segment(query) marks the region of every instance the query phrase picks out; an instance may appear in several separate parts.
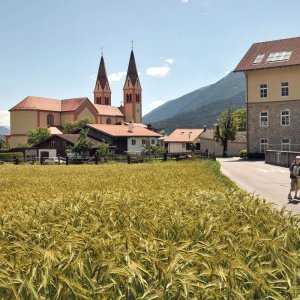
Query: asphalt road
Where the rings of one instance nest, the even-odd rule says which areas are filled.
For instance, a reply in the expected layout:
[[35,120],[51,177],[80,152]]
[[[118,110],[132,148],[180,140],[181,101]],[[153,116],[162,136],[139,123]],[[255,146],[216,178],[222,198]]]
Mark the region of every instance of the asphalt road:
[[227,176],[241,188],[254,195],[264,198],[268,201],[275,203],[279,209],[285,206],[289,210],[290,210],[295,214],[300,214],[300,201],[294,200],[289,203],[287,198],[290,186],[289,172],[288,168],[285,168],[266,164],[262,161],[247,161],[236,158],[229,158],[223,159],[218,159],[221,165],[221,170],[223,174]]

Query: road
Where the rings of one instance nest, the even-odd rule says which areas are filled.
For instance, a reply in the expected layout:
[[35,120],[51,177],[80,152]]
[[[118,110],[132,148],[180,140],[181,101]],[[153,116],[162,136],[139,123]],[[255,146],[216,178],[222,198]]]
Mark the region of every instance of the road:
[[237,158],[218,159],[221,165],[221,172],[233,181],[241,188],[254,195],[264,198],[268,201],[275,203],[280,210],[284,206],[295,214],[300,214],[300,201],[294,200],[289,203],[287,198],[290,186],[289,172],[288,168],[285,168],[266,164],[262,161],[248,161]]

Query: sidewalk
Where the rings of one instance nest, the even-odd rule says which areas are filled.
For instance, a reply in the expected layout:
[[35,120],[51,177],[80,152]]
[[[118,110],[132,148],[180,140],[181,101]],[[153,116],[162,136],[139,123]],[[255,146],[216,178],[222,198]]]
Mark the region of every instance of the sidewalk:
[[300,200],[298,201],[294,200],[289,203],[287,198],[290,187],[289,170],[286,168],[265,164],[264,161],[252,161],[242,160],[238,158],[223,158],[217,159],[220,163],[222,173],[227,176],[241,188],[254,195],[265,198],[267,200],[276,204],[280,210],[284,206],[295,214],[300,214]]

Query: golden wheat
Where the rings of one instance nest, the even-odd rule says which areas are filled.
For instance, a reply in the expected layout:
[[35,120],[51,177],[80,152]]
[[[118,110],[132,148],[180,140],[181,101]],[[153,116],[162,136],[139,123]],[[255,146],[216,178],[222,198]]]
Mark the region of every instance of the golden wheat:
[[239,190],[219,173],[218,166],[215,162],[182,162],[170,163],[133,165],[117,164],[93,166],[0,166],[0,299],[296,299],[300,294],[300,234],[299,217],[291,215],[284,210],[278,211],[270,204],[254,198]]

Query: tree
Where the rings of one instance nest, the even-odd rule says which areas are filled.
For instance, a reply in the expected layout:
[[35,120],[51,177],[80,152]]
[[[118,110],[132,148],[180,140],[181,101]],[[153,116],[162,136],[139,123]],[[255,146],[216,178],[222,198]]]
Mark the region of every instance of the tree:
[[38,129],[31,130],[28,132],[27,137],[27,143],[32,146],[37,144],[45,140],[51,136],[51,135],[48,129],[46,128],[36,128]]
[[8,148],[5,142],[0,138],[0,150],[7,150]]
[[227,157],[228,143],[228,141],[232,141],[236,139],[235,138],[238,126],[237,125],[237,120],[234,115],[234,114],[230,105],[229,105],[225,111],[221,113],[221,114],[215,129],[214,134],[216,141],[220,143],[223,147],[223,157]]
[[164,152],[163,148],[157,145],[152,145],[150,139],[146,137],[145,142],[142,146],[142,153],[145,155],[149,156],[154,155],[155,157],[160,155]]
[[81,155],[86,156],[86,154],[90,152],[92,147],[92,143],[88,137],[88,130],[86,129],[81,129],[79,138],[78,139],[72,148],[73,152],[74,152]]
[[242,109],[237,109],[234,113],[234,118],[236,118],[238,129],[238,131],[246,131],[246,108],[240,108]]
[[78,121],[73,121],[75,122],[69,121],[64,123],[64,132],[65,134],[69,133],[73,133],[75,130],[82,129],[85,125],[93,123],[93,119],[92,121],[90,118],[86,118]]
[[99,149],[95,152],[101,157],[99,158],[103,158],[106,162],[107,158],[107,157],[110,153],[110,145],[105,143],[101,143]]

